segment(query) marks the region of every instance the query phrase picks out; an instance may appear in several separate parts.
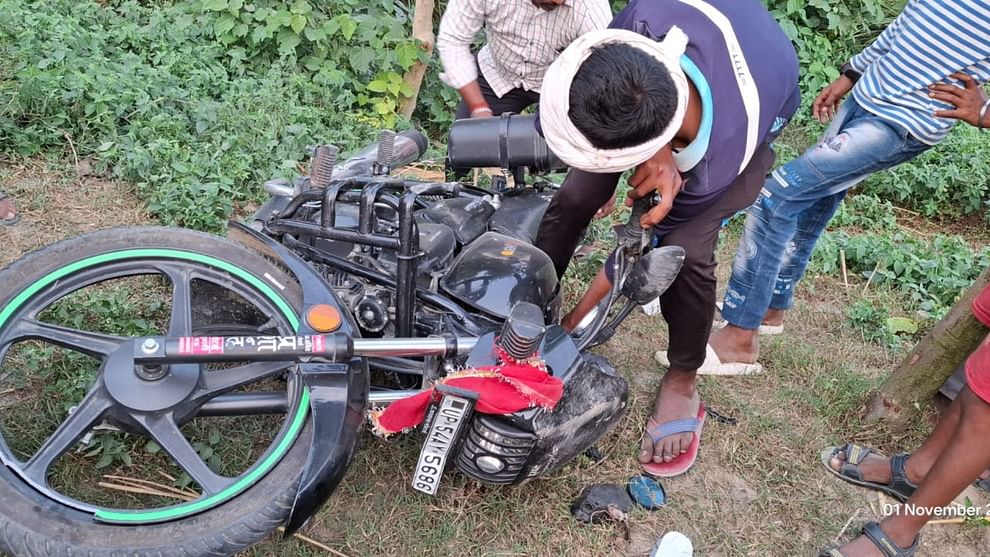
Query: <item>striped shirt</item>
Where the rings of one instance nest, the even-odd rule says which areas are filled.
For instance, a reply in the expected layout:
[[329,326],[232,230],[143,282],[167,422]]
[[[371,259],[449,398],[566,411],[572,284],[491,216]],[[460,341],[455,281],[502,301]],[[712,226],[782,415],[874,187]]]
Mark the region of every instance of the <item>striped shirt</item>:
[[928,86],[934,83],[963,84],[948,76],[959,71],[973,76],[980,84],[990,80],[990,0],[911,0],[902,12],[870,46],[850,60],[851,67],[863,74],[853,90],[855,100],[866,110],[903,127],[919,141],[932,145],[941,141],[958,120],[934,117],[934,111],[952,109],[951,105],[928,97]]
[[[478,66],[493,90],[499,97],[516,88],[539,92],[545,72],[556,56],[576,38],[589,31],[606,28],[612,16],[608,0],[565,0],[564,4],[551,11],[547,11],[534,5],[530,0],[450,0],[440,23],[437,46],[444,71],[440,76],[442,81],[456,90],[476,80]],[[475,36],[483,27],[488,41],[477,54],[477,66],[470,48]]]

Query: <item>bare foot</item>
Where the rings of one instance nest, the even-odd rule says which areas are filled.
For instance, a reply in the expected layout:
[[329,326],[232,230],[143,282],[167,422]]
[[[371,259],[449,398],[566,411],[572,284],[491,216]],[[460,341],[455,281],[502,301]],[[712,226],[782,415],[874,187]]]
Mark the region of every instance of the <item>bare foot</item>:
[[751,363],[756,363],[759,355],[759,348],[757,331],[738,328],[730,324],[720,329],[713,331],[709,339],[709,343],[715,351],[721,362],[726,363],[732,362]]
[[[696,373],[672,368],[666,374],[661,382],[652,420],[658,425],[681,419],[692,419],[697,417],[700,400],[695,384]],[[654,445],[649,435],[645,435],[639,459],[640,463],[653,463],[669,462],[687,451],[692,441],[693,433],[688,432],[658,439]]]
[[0,220],[11,220],[15,218],[17,214],[13,202],[13,200],[8,197],[0,198]]

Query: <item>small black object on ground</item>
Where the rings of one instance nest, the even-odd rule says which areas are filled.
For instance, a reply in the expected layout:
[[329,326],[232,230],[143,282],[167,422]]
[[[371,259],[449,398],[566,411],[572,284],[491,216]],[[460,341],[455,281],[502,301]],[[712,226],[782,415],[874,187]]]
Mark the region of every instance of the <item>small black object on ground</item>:
[[578,497],[572,502],[571,509],[572,515],[581,522],[599,524],[608,519],[614,514],[609,511],[610,507],[623,513],[628,513],[634,504],[623,487],[615,484],[596,484],[584,488]]

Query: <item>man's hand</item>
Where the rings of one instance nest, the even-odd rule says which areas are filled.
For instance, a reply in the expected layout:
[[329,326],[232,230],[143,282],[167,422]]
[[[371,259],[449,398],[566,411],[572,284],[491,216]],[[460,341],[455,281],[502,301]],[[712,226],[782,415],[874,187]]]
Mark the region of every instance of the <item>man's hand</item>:
[[854,86],[853,81],[844,75],[840,75],[837,79],[823,89],[813,102],[812,111],[814,117],[821,123],[826,123],[833,118],[843,98]]
[[641,218],[640,224],[644,228],[649,228],[659,223],[665,218],[672,208],[674,199],[681,189],[683,184],[681,175],[674,162],[671,146],[668,144],[646,161],[639,165],[629,181],[633,189],[629,191],[625,204],[631,207],[634,199],[638,199],[656,191],[660,197],[660,202]]
[[607,202],[598,209],[594,216],[595,219],[603,218],[607,216],[613,212],[615,207],[616,196],[614,192],[613,194]]
[[[983,106],[987,101],[987,93],[979,86],[974,78],[964,73],[953,73],[951,77],[961,81],[965,87],[960,87],[948,84],[934,84],[929,87],[929,97],[954,105],[955,109],[934,111],[934,116],[939,117],[957,119],[978,127],[982,124],[979,121],[980,113]],[[990,125],[990,118],[985,118],[985,123]]]

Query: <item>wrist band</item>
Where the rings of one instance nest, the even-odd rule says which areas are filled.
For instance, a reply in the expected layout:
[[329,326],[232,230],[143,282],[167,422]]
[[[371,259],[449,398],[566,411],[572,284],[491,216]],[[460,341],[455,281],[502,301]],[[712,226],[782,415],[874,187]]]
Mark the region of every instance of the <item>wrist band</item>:
[[473,116],[479,113],[486,113],[493,114],[493,110],[489,107],[485,106],[484,107],[480,107],[473,109],[470,111],[470,115]]
[[985,122],[986,116],[990,107],[990,98],[988,98],[983,104],[980,111],[979,116],[977,120],[977,127],[982,131],[986,131],[989,126],[987,122]]

